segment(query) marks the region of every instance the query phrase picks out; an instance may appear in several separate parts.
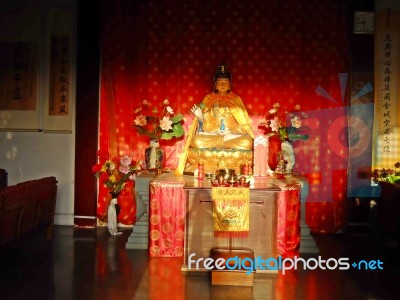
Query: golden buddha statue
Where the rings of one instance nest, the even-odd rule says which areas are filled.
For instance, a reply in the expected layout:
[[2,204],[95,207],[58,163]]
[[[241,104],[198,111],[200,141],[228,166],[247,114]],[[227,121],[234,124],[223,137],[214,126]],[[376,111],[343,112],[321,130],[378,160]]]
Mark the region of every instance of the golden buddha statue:
[[191,172],[197,169],[198,164],[204,164],[205,173],[215,172],[218,167],[218,163],[222,155],[226,158],[228,168],[239,170],[241,165],[252,161],[253,156],[252,152],[254,135],[251,129],[251,122],[246,109],[240,97],[231,92],[231,76],[225,65],[218,66],[214,79],[214,92],[207,95],[203,100],[200,105],[194,105],[191,111],[196,116],[189,130],[183,152],[180,158],[176,174],[183,174],[183,170]]

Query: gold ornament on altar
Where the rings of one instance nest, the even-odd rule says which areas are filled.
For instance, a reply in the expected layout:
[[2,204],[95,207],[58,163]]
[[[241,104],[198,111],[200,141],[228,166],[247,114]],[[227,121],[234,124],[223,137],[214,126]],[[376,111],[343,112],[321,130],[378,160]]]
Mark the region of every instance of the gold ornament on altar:
[[284,152],[282,151],[278,153],[277,158],[277,166],[275,170],[275,173],[278,174],[283,175],[288,173],[286,165],[288,163],[285,161]]

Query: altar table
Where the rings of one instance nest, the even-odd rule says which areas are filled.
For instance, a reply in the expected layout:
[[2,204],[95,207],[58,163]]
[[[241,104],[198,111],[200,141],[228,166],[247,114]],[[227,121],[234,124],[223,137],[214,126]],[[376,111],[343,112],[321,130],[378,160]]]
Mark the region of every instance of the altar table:
[[192,176],[178,176],[167,173],[156,177],[150,182],[149,225],[149,252],[151,257],[177,257],[184,256],[186,261],[188,252],[199,251],[198,256],[208,257],[209,247],[222,246],[247,246],[255,248],[255,255],[272,256],[292,257],[296,254],[300,241],[300,191],[301,187],[296,176],[290,175],[283,179],[272,177],[255,177],[254,182],[250,187],[250,238],[236,238],[232,240],[212,238],[212,205],[210,197],[211,186],[208,180],[200,181],[194,180]]

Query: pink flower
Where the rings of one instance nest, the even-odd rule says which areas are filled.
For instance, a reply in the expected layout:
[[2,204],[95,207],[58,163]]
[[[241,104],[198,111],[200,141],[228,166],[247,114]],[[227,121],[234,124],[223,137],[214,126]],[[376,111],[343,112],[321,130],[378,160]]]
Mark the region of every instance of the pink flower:
[[280,121],[278,117],[274,117],[276,118],[270,120],[270,127],[272,131],[278,132],[280,125]]
[[[95,177],[99,178],[100,183],[104,185],[109,191],[114,192],[121,192],[125,187],[126,183],[129,179],[132,180],[136,179],[135,174],[141,170],[141,166],[130,157],[128,155],[124,155],[124,156],[107,160],[101,167],[100,173],[95,173]],[[100,165],[99,164],[94,166],[94,170],[98,170]]]
[[113,169],[114,171],[116,167],[114,163],[112,162],[110,162],[109,166],[109,170],[113,171]]
[[275,108],[271,109],[269,111],[270,114],[275,114],[277,111],[277,109]]
[[120,163],[121,165],[125,166],[129,166],[132,162],[132,158],[126,155],[125,154],[122,158],[121,156]]
[[120,165],[119,167],[119,171],[124,174],[128,174],[130,171],[130,170],[129,166],[124,165]]
[[134,121],[135,125],[139,126],[143,126],[147,124],[146,117],[143,115],[139,115],[139,117],[138,115]]
[[171,126],[173,122],[171,121],[169,117],[163,117],[162,121],[161,119],[160,122],[160,126],[162,130],[167,131],[171,130],[172,128],[172,126]]
[[295,116],[295,117],[291,119],[291,123],[293,127],[298,128],[300,128],[302,124],[302,123],[301,119],[297,116]]

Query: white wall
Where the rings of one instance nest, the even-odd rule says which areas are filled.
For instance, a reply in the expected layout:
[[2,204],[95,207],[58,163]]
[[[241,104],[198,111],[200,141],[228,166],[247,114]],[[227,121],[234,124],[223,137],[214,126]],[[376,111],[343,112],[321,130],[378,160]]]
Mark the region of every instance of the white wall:
[[4,169],[8,172],[9,186],[18,183],[28,180],[36,179],[48,176],[55,176],[58,181],[58,191],[57,195],[55,223],[61,225],[73,225],[74,197],[74,162],[75,134],[59,134],[36,132],[0,132],[0,168]]

